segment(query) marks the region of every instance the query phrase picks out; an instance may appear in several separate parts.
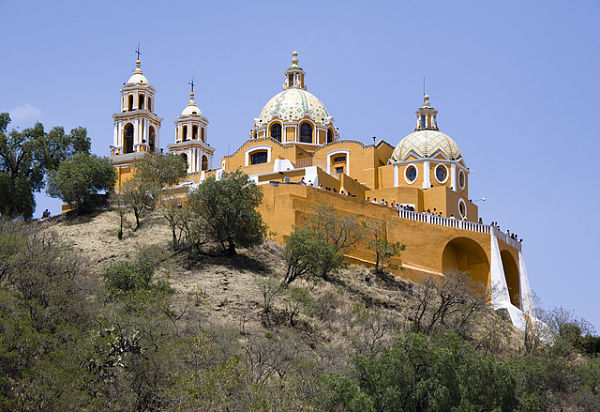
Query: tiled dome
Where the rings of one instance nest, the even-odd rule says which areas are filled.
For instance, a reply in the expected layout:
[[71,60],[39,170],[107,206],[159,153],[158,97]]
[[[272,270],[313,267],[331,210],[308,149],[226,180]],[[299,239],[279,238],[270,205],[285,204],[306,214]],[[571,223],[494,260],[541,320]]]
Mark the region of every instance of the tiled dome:
[[265,105],[260,114],[259,118],[265,125],[277,114],[283,121],[298,120],[308,113],[315,122],[327,122],[329,118],[329,113],[321,101],[313,95],[305,90],[298,88],[289,88],[276,95]]
[[462,155],[456,143],[447,135],[438,131],[430,130],[421,130],[410,134],[400,141],[393,153],[391,158],[395,161],[403,161],[411,154],[418,158],[434,158],[437,154],[441,154],[450,160],[460,160]]

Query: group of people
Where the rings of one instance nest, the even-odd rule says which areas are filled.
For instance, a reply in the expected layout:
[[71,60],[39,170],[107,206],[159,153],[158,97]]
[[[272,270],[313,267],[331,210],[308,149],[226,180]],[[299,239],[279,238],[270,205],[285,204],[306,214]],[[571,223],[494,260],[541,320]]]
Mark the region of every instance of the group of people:
[[[506,237],[512,239],[521,243],[523,242],[523,239],[518,237],[519,236],[515,233],[511,233],[509,229],[507,229],[506,232]],[[498,222],[493,221],[490,225],[499,231],[501,231],[501,229],[498,223]]]

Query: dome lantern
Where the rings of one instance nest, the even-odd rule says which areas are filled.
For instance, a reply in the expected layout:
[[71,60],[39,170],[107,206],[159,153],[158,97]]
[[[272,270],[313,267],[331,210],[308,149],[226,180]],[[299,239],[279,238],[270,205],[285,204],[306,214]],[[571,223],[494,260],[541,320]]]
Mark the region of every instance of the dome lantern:
[[292,88],[306,89],[304,82],[304,77],[305,73],[302,68],[298,64],[299,61],[297,57],[298,53],[297,51],[293,51],[292,54],[293,57],[291,66],[285,71],[285,81],[283,87],[284,90]]
[[414,131],[429,130],[439,131],[436,117],[438,112],[434,108],[430,106],[429,99],[429,95],[425,94],[424,97],[424,103],[422,107],[418,109],[416,113],[417,117],[417,122]]

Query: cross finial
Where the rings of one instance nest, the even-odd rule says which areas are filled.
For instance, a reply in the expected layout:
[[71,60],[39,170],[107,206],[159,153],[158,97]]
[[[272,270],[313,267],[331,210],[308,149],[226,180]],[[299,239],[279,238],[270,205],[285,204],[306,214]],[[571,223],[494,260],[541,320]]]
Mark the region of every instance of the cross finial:
[[136,49],[135,48],[135,52],[137,55],[137,60],[140,60],[141,51],[140,47],[140,43],[138,41],[138,45]]
[[191,87],[191,93],[194,93],[194,77],[193,75],[191,81],[188,82],[188,83]]

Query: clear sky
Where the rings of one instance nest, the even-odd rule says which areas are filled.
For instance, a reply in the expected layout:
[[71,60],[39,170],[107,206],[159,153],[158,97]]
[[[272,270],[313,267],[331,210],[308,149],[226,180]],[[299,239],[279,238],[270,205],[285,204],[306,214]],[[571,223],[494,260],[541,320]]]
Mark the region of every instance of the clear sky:
[[[442,130],[456,140],[471,171],[470,198],[488,198],[479,205],[485,223],[494,220],[524,238],[524,252],[532,288],[544,305],[571,308],[600,328],[600,282],[598,236],[600,232],[598,168],[597,160],[600,146],[598,95],[600,91],[600,36],[598,32],[600,4],[596,1],[504,1],[500,2],[462,1],[304,1],[300,2],[222,1],[167,2],[163,1],[0,1],[0,112],[10,111],[14,127],[28,127],[38,120],[47,126],[87,127],[96,154],[108,155],[112,139],[112,113],[119,111],[119,89],[135,68],[134,48],[141,42],[143,71],[157,91],[155,110],[163,119],[160,142],[162,147],[174,140],[174,120],[187,103],[191,75],[195,76],[197,104],[209,120],[208,140],[216,149],[216,161],[241,145],[264,104],[281,89],[291,50],[298,50],[308,89],[324,102],[343,138],[371,143],[373,135],[394,145],[413,130],[416,110],[422,103],[423,75]],[[45,208],[58,213],[60,202],[39,195],[36,216]]]

